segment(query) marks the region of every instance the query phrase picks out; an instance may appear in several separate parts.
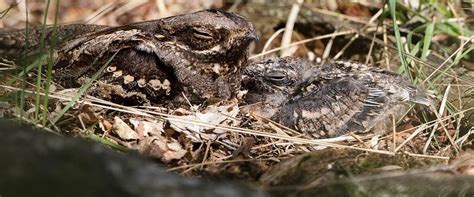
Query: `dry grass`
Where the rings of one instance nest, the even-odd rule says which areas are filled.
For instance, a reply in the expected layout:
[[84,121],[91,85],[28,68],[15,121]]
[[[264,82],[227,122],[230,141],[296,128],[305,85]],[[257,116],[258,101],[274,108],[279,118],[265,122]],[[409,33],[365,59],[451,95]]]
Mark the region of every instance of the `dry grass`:
[[[389,7],[381,8],[370,18],[350,16],[334,11],[306,5],[299,2],[294,4],[287,19],[285,29],[278,30],[266,40],[262,52],[251,56],[251,60],[268,56],[280,51],[285,55],[295,55],[290,48],[304,47],[310,43],[323,40],[345,40],[340,46],[333,46],[335,42],[326,46],[322,61],[329,59],[337,59],[354,52],[350,50],[356,40],[367,39],[366,45],[371,49],[363,59],[368,63],[393,70],[393,65],[399,65],[401,61],[404,66],[395,68],[410,76],[413,81],[424,85],[426,89],[432,92],[438,107],[408,112],[402,122],[410,126],[406,129],[395,131],[398,127],[394,124],[394,132],[381,136],[371,134],[360,136],[353,134],[332,139],[309,139],[305,134],[288,128],[254,114],[242,114],[236,118],[247,126],[230,126],[226,124],[211,124],[207,122],[193,120],[172,114],[174,111],[160,112],[153,108],[123,106],[88,96],[78,95],[76,100],[69,95],[63,95],[58,91],[45,91],[40,84],[27,84],[27,88],[21,88],[17,83],[0,85],[0,94],[6,97],[17,91],[24,91],[27,95],[46,96],[54,106],[63,110],[64,114],[58,114],[46,108],[41,108],[39,102],[35,108],[36,118],[47,118],[48,127],[60,133],[64,133],[64,126],[79,128],[79,134],[95,134],[109,142],[137,149],[141,148],[137,144],[131,145],[101,127],[116,116],[124,118],[137,117],[147,121],[173,121],[227,131],[226,138],[219,138],[214,141],[201,141],[199,148],[191,148],[188,141],[179,141],[194,158],[179,162],[169,163],[171,170],[187,173],[198,168],[215,166],[232,163],[261,162],[271,165],[287,157],[328,147],[387,155],[404,154],[414,157],[429,158],[445,161],[454,156],[467,144],[472,143],[472,128],[462,131],[461,125],[465,114],[474,111],[474,106],[464,106],[463,92],[460,88],[466,90],[474,88],[473,82],[459,76],[455,69],[459,68],[460,61],[472,49],[473,35],[461,35],[453,36],[458,42],[455,49],[448,53],[427,46],[426,40],[431,41],[435,35],[423,35],[419,44],[407,43],[407,36],[394,37],[392,31],[400,31],[392,21],[385,17]],[[292,41],[292,35],[297,33],[294,28],[301,9],[309,10],[327,17],[336,17],[344,22],[332,33],[310,37],[297,41]],[[115,1],[107,1],[84,19],[89,22],[108,22],[103,17],[115,18],[146,6],[163,11],[163,15],[176,14],[170,10],[163,10],[163,2],[153,3],[144,1],[122,4]],[[75,118],[85,106],[94,107],[98,122],[91,124]],[[17,113],[19,106],[15,104],[10,105],[12,117],[31,118],[32,101],[27,99],[25,108],[19,110],[25,113],[25,117]],[[239,153],[239,147],[244,145],[247,136],[252,136],[256,141],[244,154],[245,158],[234,157],[234,153]],[[425,114],[422,124],[412,125],[406,123],[413,119],[407,115]],[[0,66],[0,73],[16,68],[11,64],[3,62]],[[445,60],[441,64],[426,58],[429,54]],[[444,19],[464,27],[462,17],[457,17],[456,20]],[[273,42],[283,33],[281,43]],[[61,103],[70,102],[71,111]],[[8,79],[15,79],[16,75],[6,74]],[[391,58],[399,55],[403,58],[398,60]],[[41,115],[38,110],[47,112]],[[354,23],[362,27],[357,29]],[[459,89],[454,94],[452,89]],[[193,110],[185,113],[194,114]],[[149,13],[149,17],[157,15]],[[439,19],[431,23],[439,23]],[[17,24],[25,22],[20,20]],[[443,141],[443,136],[448,139]]]

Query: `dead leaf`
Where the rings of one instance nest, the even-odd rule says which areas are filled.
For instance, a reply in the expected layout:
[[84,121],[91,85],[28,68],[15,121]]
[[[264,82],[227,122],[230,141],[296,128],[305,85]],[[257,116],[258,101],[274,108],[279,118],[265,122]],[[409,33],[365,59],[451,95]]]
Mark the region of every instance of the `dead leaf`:
[[235,105],[228,106],[210,106],[203,112],[196,112],[190,115],[182,116],[178,118],[171,117],[166,119],[170,122],[171,127],[176,131],[183,133],[194,142],[202,142],[208,140],[214,140],[218,137],[226,134],[228,132],[226,130],[214,127],[215,126],[206,126],[203,124],[217,125],[221,124],[234,126],[239,124],[239,121],[235,118],[239,112],[239,108]]
[[128,121],[134,126],[136,133],[141,137],[139,138],[153,136],[157,136],[161,135],[164,131],[164,122],[159,120],[147,121],[143,120],[139,120],[135,118],[132,118]]
[[160,135],[152,137],[143,139],[145,140],[140,141],[139,150],[140,153],[147,156],[160,159],[162,162],[167,163],[175,159],[180,159],[186,155],[187,151],[178,143],[177,139],[167,138]]
[[106,131],[110,131],[113,127],[112,123],[108,122],[110,121],[104,119],[102,122],[103,126],[104,126],[104,130]]
[[114,119],[113,130],[119,137],[120,138],[126,141],[136,140],[140,139],[139,138],[138,134],[125,123],[122,119],[117,116],[115,116]]
[[82,109],[80,114],[79,115],[79,116],[85,124],[91,125],[92,124],[99,122],[99,117],[92,111],[88,105],[85,105]]

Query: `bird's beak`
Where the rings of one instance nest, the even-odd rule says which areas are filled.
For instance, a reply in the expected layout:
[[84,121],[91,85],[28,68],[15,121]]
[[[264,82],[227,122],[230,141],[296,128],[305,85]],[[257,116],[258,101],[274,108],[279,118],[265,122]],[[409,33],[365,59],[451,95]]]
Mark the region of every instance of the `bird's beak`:
[[250,30],[246,32],[245,37],[246,40],[251,41],[259,41],[260,38],[259,37],[253,25],[249,21],[248,24],[250,26]]
[[252,32],[247,33],[246,38],[247,39],[250,41],[257,41],[255,42],[259,41],[260,38],[259,37],[255,31],[250,31]]

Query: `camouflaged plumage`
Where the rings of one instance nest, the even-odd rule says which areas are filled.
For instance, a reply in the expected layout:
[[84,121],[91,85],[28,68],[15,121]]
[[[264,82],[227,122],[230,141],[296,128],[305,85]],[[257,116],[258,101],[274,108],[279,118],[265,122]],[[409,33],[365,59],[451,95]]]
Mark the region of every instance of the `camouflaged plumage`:
[[[199,103],[211,98],[228,99],[240,88],[241,68],[246,65],[248,47],[257,37],[253,26],[241,16],[223,11],[208,10],[149,21],[114,27],[75,24],[59,26],[56,35],[52,28],[47,28],[45,41],[56,40],[55,53],[55,62],[53,68],[55,81],[67,88],[76,88],[88,81],[90,77],[116,53],[115,57],[91,90],[92,94],[116,102],[134,105],[151,102],[151,104],[173,102],[178,102],[184,94],[192,103]],[[0,57],[11,57],[11,51],[21,51],[27,42],[34,49],[22,54],[33,54],[40,42],[40,27],[31,31],[32,35],[26,35],[24,30],[0,30]]]
[[243,89],[249,89],[245,100],[248,105],[247,109],[259,113],[265,117],[270,118],[287,126],[304,132],[316,138],[333,137],[352,132],[364,133],[373,130],[379,133],[384,133],[391,124],[391,115],[398,120],[407,109],[407,103],[412,102],[424,104],[429,104],[428,100],[422,96],[417,89],[410,84],[409,80],[402,76],[392,72],[369,67],[358,63],[339,61],[317,66],[301,59],[289,57],[285,58],[266,60],[249,65],[244,71],[243,80]]

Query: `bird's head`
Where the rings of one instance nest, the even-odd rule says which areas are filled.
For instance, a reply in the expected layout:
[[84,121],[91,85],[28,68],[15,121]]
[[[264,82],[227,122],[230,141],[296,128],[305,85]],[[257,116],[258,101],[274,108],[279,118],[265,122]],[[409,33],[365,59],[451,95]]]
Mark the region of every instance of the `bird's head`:
[[252,24],[239,15],[222,11],[214,10],[206,10],[198,12],[161,19],[157,31],[158,40],[162,40],[159,55],[160,60],[174,69],[178,79],[184,86],[193,90],[196,95],[201,95],[206,98],[213,97],[229,98],[231,94],[239,89],[240,85],[240,81],[241,69],[247,64],[248,48],[252,41],[258,40],[258,37]]
[[271,102],[272,105],[278,105],[287,100],[287,97],[291,96],[307,78],[307,75],[311,75],[312,71],[312,67],[310,63],[306,61],[292,57],[284,57],[286,58],[270,59],[250,64],[243,72],[242,83],[243,88],[248,90],[246,98],[246,103],[265,102]]
[[214,97],[223,98],[229,98],[240,86],[240,81],[241,69],[247,64],[248,48],[252,41],[258,40],[258,37],[252,24],[239,15],[223,11],[213,10],[205,10],[187,14],[174,16],[158,20],[155,26],[151,28],[144,23],[133,25],[154,33],[154,41],[151,47],[140,45],[141,49],[147,50],[155,53],[161,62],[172,69],[181,85],[185,89],[185,92],[190,92],[197,97],[206,98]]
[[176,42],[176,47],[188,52],[191,54],[193,59],[198,59],[202,61],[213,61],[217,62],[221,58],[231,58],[236,56],[245,51],[252,41],[258,40],[258,37],[252,24],[239,15],[222,11],[214,10],[205,10],[198,12],[161,19],[160,31],[165,31],[166,35],[170,37],[170,41]]

